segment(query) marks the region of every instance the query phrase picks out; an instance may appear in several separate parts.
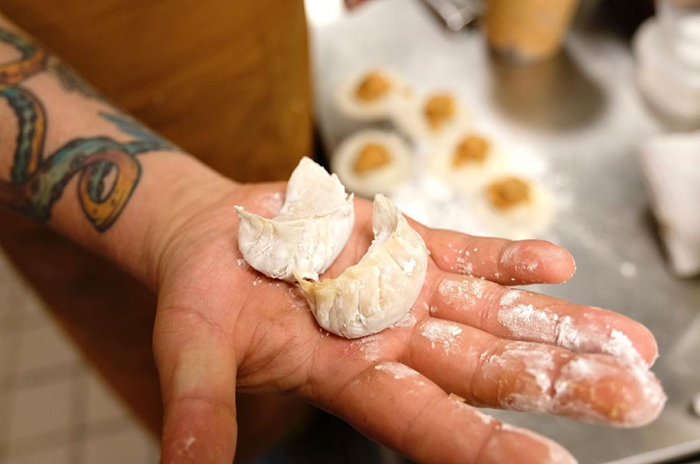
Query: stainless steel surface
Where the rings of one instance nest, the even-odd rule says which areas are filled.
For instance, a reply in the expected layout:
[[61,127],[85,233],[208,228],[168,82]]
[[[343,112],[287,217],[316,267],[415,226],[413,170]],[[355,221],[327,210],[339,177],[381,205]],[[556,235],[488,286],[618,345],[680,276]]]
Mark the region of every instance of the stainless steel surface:
[[[641,104],[633,85],[634,66],[628,46],[611,36],[588,30],[585,34],[574,31],[563,55],[550,63],[528,68],[501,67],[490,60],[480,33],[449,34],[417,0],[378,0],[330,25],[312,29],[318,114],[321,135],[329,150],[358,126],[340,118],[332,105],[332,92],[339,79],[361,67],[383,65],[404,74],[418,89],[453,87],[479,117],[496,123],[516,139],[525,140],[545,153],[552,172],[561,177],[561,191],[571,197],[571,204],[560,212],[550,237],[570,248],[578,262],[578,275],[568,284],[536,289],[577,302],[611,308],[635,318],[650,327],[659,341],[661,356],[654,369],[663,382],[670,399],[660,419],[645,429],[621,430],[539,415],[497,412],[498,417],[552,437],[572,451],[583,464],[600,463],[637,464],[655,462],[700,450],[700,418],[692,414],[689,404],[694,394],[700,391],[700,280],[680,281],[668,272],[648,214],[648,201],[636,156],[638,143],[660,129]],[[637,274],[628,272],[631,262]]]

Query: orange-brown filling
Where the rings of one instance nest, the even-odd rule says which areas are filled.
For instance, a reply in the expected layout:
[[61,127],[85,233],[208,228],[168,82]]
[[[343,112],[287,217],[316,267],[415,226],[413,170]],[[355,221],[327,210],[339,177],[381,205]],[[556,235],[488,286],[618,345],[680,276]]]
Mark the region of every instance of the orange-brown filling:
[[490,146],[489,141],[482,137],[474,135],[469,135],[462,140],[457,147],[453,155],[452,160],[453,167],[459,168],[469,164],[483,164],[487,159]]
[[502,211],[506,211],[515,207],[529,202],[531,198],[531,186],[525,181],[516,177],[508,177],[488,185],[487,194],[489,200],[494,207]]
[[456,115],[457,109],[455,100],[450,94],[435,94],[426,100],[424,107],[424,114],[430,127],[435,131],[439,130]]
[[359,100],[367,102],[378,100],[388,94],[391,89],[391,81],[381,73],[377,72],[372,72],[365,76],[356,89],[356,95]]
[[354,163],[354,171],[358,174],[365,174],[370,171],[380,168],[387,165],[391,162],[391,155],[385,146],[375,143],[367,143],[360,151]]

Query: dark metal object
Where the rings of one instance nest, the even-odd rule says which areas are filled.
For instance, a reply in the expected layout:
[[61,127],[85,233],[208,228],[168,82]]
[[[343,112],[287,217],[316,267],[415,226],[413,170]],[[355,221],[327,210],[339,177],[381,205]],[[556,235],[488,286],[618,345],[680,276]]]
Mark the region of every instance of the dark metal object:
[[484,7],[484,0],[423,0],[444,22],[449,29],[456,32],[463,29],[482,15]]

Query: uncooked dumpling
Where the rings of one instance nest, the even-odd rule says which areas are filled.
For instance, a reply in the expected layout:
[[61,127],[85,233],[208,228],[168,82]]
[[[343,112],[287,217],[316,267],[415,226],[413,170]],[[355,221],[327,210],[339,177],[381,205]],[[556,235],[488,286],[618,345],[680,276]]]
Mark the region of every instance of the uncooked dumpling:
[[354,209],[352,195],[347,195],[343,186],[335,175],[330,175],[319,165],[308,158],[303,158],[292,174],[287,187],[285,202],[278,214],[272,220],[245,211],[239,206],[235,207],[239,217],[239,247],[244,259],[251,267],[272,278],[294,282],[293,271],[323,273],[338,256],[350,236],[354,223]]
[[455,94],[445,91],[438,91],[402,99],[393,116],[397,127],[415,142],[420,144],[433,141],[457,128],[465,125],[469,119],[468,113]]
[[398,135],[388,132],[377,130],[365,130],[357,133],[344,140],[333,155],[331,164],[334,171],[348,189],[360,195],[370,198],[377,193],[389,193],[394,191],[411,178],[413,163],[413,155],[409,147]]
[[357,338],[381,331],[393,325],[409,311],[419,295],[425,279],[428,259],[427,247],[421,237],[410,225],[393,203],[382,195],[377,195],[374,200],[373,219],[374,240],[364,257],[355,265],[348,268],[337,278],[315,281],[317,276],[300,273],[295,273],[315,317],[321,327],[335,334],[348,338]]
[[481,217],[485,226],[489,227],[496,234],[513,239],[524,239],[534,237],[547,231],[554,219],[556,210],[554,198],[551,192],[534,180],[511,174],[503,174],[493,178],[482,188],[477,204],[477,212]]
[[506,157],[499,143],[494,137],[487,133],[470,129],[459,129],[449,133],[432,148],[429,160],[431,172],[436,176],[447,181],[459,189],[467,191],[474,191],[482,187],[486,179],[491,178],[506,166]]
[[399,102],[412,92],[399,76],[389,70],[377,68],[362,71],[351,76],[341,83],[336,92],[336,103],[340,111],[346,116],[354,119],[368,121],[388,118],[396,109]]

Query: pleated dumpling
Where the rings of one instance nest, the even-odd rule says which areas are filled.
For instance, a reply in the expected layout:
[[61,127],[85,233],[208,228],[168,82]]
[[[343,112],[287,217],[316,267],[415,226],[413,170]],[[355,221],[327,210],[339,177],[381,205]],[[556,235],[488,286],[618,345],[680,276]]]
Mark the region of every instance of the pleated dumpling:
[[332,333],[348,338],[356,338],[382,331],[399,321],[411,308],[419,295],[425,279],[428,261],[428,252],[422,237],[413,229],[395,205],[383,195],[377,195],[374,200],[373,217],[374,240],[363,258],[355,265],[348,268],[337,278],[317,281],[314,276],[295,273],[315,317],[320,326]]
[[352,231],[354,223],[353,195],[347,195],[343,186],[335,175],[330,175],[325,169],[308,158],[303,158],[292,174],[288,183],[284,205],[275,217],[268,219],[246,211],[240,206],[235,207],[239,217],[239,247],[244,259],[251,267],[272,278],[294,282],[293,272],[320,274],[330,266],[343,249]]

